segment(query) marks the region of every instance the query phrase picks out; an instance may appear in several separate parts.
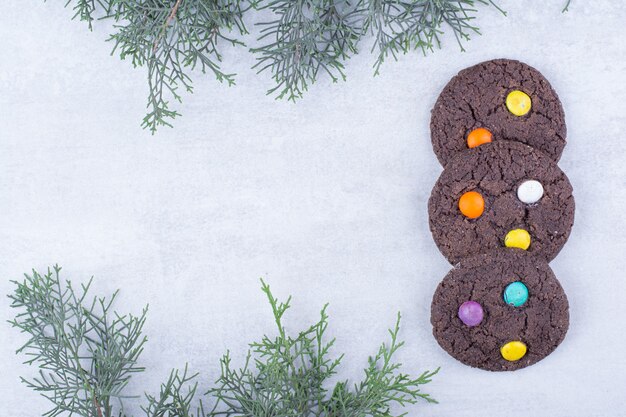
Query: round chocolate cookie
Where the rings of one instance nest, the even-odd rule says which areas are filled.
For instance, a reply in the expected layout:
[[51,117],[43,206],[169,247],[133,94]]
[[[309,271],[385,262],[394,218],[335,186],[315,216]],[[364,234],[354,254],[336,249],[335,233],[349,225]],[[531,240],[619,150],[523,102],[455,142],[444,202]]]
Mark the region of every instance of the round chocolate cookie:
[[437,246],[452,265],[467,257],[505,246],[527,249],[541,259],[549,261],[555,257],[568,239],[574,219],[574,200],[570,182],[554,161],[544,154],[519,142],[500,141],[485,144],[473,150],[460,153],[452,159],[440,176],[432,191],[428,204],[430,229]]
[[493,251],[463,260],[460,264],[449,272],[439,285],[434,295],[431,308],[431,320],[434,336],[442,348],[456,359],[470,366],[492,371],[507,371],[519,369],[534,364],[548,355],[563,341],[569,325],[568,301],[563,289],[547,263],[520,249],[508,248]]
[[446,165],[449,160],[459,152],[488,141],[511,140],[522,142],[544,152],[555,161],[559,159],[566,142],[566,129],[563,108],[557,95],[543,75],[533,68],[519,61],[504,59],[499,59],[484,62],[463,70],[448,83],[441,93],[432,111],[431,124],[431,137],[434,151],[442,165]]

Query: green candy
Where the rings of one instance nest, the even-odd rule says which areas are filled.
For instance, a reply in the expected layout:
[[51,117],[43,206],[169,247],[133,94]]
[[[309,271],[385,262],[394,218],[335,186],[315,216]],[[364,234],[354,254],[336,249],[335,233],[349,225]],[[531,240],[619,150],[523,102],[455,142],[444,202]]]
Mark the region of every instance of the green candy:
[[528,299],[529,293],[528,289],[526,285],[520,281],[517,281],[510,284],[505,288],[503,296],[504,300],[506,303],[515,307],[519,307],[523,305]]

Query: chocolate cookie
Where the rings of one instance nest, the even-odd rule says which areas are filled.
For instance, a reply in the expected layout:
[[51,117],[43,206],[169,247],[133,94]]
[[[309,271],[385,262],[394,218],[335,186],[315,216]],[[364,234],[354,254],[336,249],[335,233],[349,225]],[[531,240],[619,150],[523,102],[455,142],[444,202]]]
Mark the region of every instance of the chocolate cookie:
[[432,111],[431,124],[431,138],[435,154],[443,166],[456,154],[486,141],[512,140],[524,143],[544,152],[555,161],[559,159],[566,142],[566,129],[563,108],[557,95],[543,75],[530,66],[515,60],[498,59],[484,62],[463,70],[448,83],[440,95]]
[[568,301],[565,293],[547,263],[520,249],[504,248],[466,259],[448,273],[439,285],[433,298],[431,309],[431,320],[434,336],[442,348],[456,359],[467,365],[491,371],[511,371],[531,365],[546,357],[563,341],[569,325]]
[[442,173],[433,189],[428,203],[430,228],[436,244],[445,257],[453,264],[467,257],[505,246],[524,248],[542,260],[550,261],[556,256],[568,238],[574,219],[574,200],[570,183],[566,176],[548,156],[522,143],[507,141],[499,141],[485,144],[477,148],[460,153],[452,159]]

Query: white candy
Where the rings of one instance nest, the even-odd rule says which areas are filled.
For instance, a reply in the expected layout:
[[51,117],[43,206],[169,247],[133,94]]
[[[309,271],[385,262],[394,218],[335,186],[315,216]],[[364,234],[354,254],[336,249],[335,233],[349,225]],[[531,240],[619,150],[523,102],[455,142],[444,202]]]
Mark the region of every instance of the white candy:
[[524,203],[528,204],[532,204],[537,202],[542,198],[544,191],[542,184],[538,181],[534,180],[528,180],[520,184],[517,190],[517,195],[518,199]]

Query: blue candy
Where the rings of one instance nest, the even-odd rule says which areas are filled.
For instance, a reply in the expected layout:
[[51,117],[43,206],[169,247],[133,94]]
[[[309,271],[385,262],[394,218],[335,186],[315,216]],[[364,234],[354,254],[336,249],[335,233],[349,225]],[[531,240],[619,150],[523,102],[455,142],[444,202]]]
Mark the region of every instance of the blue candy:
[[528,299],[529,294],[528,289],[526,285],[520,281],[517,281],[510,284],[505,288],[503,296],[505,302],[510,305],[517,307],[522,306]]

